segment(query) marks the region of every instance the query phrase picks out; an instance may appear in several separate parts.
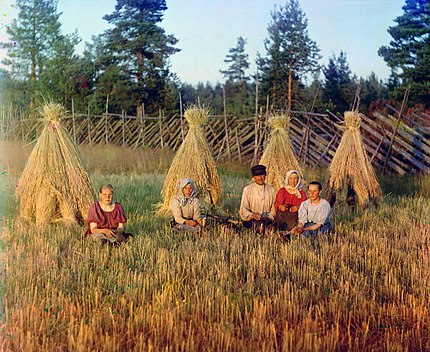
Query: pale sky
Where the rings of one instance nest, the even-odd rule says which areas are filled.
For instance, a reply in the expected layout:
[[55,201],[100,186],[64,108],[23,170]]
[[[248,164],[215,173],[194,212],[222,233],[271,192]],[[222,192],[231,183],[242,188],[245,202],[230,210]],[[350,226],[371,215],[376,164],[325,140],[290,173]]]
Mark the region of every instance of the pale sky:
[[[162,24],[168,34],[174,34],[179,41],[177,47],[183,50],[171,57],[171,71],[175,72],[183,82],[194,84],[208,81],[212,83],[225,82],[219,71],[227,68],[224,60],[230,48],[235,47],[239,35],[248,40],[245,48],[252,66],[247,74],[252,74],[256,71],[255,60],[258,52],[265,56],[264,39],[268,36],[267,27],[271,19],[271,13],[275,6],[285,5],[287,1],[271,0],[167,0],[167,7]],[[390,73],[385,63],[377,53],[378,48],[383,45],[388,45],[392,38],[387,32],[388,27],[395,25],[394,19],[402,14],[405,0],[299,0],[300,6],[308,20],[308,34],[317,44],[323,57],[320,63],[326,65],[330,56],[334,54],[338,57],[341,50],[345,51],[351,71],[358,76],[368,77],[373,70],[380,79],[385,80]],[[117,0],[58,0],[59,11],[63,13],[60,19],[63,24],[63,33],[70,33],[76,29],[83,41],[78,50],[82,51],[85,41],[91,41],[91,35],[99,34],[108,27],[108,23],[102,19],[103,15],[112,13]],[[8,40],[5,36],[5,26],[11,22],[16,13],[13,8],[14,0],[0,0],[1,19],[0,41]]]

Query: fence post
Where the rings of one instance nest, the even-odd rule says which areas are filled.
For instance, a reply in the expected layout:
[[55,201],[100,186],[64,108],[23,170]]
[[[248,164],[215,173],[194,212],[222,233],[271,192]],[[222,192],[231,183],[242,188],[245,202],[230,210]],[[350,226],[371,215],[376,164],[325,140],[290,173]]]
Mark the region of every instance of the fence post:
[[74,105],[74,101],[73,97],[71,101],[72,109],[72,115],[73,131],[73,135],[75,147],[77,145],[76,134],[76,129],[75,118]]
[[223,86],[223,100],[224,116],[225,134],[227,148],[227,152],[230,160],[231,157],[231,154],[230,147],[228,129],[227,118],[226,105],[225,86]]
[[237,127],[235,130],[237,145],[238,152],[239,162],[242,163],[242,160],[240,146],[240,141],[238,136],[238,132]]
[[162,149],[164,149],[163,133],[162,128],[162,116],[161,109],[159,109],[159,123],[160,139],[160,144]]
[[184,140],[184,136],[183,119],[183,106],[182,101],[181,92],[179,92],[179,96],[180,110],[180,119],[181,129],[181,133],[182,143]]
[[145,107],[143,102],[141,105],[141,124],[142,140],[142,144],[145,148]]
[[109,95],[108,93],[106,101],[105,114],[105,143],[107,144],[109,143],[108,136],[108,113],[109,99]]
[[126,111],[122,110],[122,146],[125,146],[125,112]]
[[90,104],[88,101],[87,114],[87,123],[88,139],[89,145],[93,144],[92,143],[91,138],[91,133],[90,116]]
[[254,154],[252,163],[255,164],[256,162],[258,150],[258,95],[259,91],[258,70],[256,72],[256,77],[255,84],[256,82],[255,93],[255,112],[254,131]]
[[402,104],[397,121],[396,126],[389,144],[389,147],[386,155],[385,160],[383,165],[382,174],[385,174],[386,169],[391,152],[395,137],[396,137],[401,120],[402,120],[402,116],[404,109],[405,106],[409,96],[409,88],[407,88],[405,92]]

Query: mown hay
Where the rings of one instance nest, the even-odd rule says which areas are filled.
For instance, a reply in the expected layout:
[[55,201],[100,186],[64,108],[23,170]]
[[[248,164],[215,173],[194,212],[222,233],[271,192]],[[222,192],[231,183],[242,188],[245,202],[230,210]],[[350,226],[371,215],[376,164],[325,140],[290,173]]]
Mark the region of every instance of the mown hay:
[[181,178],[189,178],[194,181],[196,188],[197,196],[209,204],[216,204],[219,200],[222,194],[222,190],[221,181],[217,171],[214,159],[204,136],[201,126],[207,121],[208,115],[208,110],[196,106],[192,106],[185,111],[184,115],[189,124],[189,130],[182,144],[178,150],[167,173],[161,193],[164,202],[159,207],[159,212],[166,214],[169,212],[169,206],[171,199],[178,193],[178,183]]
[[32,152],[20,178],[16,191],[16,195],[20,202],[20,215],[24,218],[32,220],[39,224],[62,220],[69,222],[77,221],[82,223],[82,218],[86,217],[89,207],[95,198],[90,179],[82,164],[76,149],[67,132],[61,125],[60,118],[66,113],[60,104],[50,103],[43,106],[40,111],[46,124]]
[[268,123],[272,130],[270,140],[265,149],[259,163],[266,166],[267,172],[266,182],[278,190],[284,186],[286,174],[290,170],[296,170],[300,172],[302,178],[303,176],[303,172],[295,155],[292,144],[287,132],[290,117],[284,114],[274,114],[268,119]]
[[365,206],[378,202],[381,195],[381,190],[374,171],[364,147],[361,134],[359,130],[361,119],[360,114],[355,111],[345,112],[345,130],[339,145],[329,167],[326,183],[329,201],[334,205],[335,201],[338,207],[345,206],[355,206],[356,200],[359,206]]

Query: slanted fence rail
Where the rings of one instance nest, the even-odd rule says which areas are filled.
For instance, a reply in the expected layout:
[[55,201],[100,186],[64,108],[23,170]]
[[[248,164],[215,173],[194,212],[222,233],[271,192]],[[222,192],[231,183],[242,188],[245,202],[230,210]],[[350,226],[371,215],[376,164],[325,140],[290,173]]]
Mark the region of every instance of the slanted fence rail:
[[[365,148],[376,170],[382,171],[384,167],[386,172],[399,174],[430,171],[430,116],[425,114],[402,115],[393,107],[388,105],[386,114],[377,112],[371,117],[364,117],[361,124],[361,131]],[[95,115],[74,113],[73,115],[63,119],[62,124],[69,132],[76,144],[110,144],[119,146],[178,149],[189,128],[179,114],[166,117],[161,114],[157,117],[139,117],[122,114],[111,114]],[[206,138],[217,161],[229,160],[244,163],[254,163],[258,161],[270,136],[270,129],[266,124],[267,116],[263,115],[242,119],[229,115],[211,115],[208,122],[203,126]],[[294,148],[299,159],[303,164],[313,166],[327,166],[333,158],[342,136],[343,118],[333,114],[323,114],[294,111],[290,122],[289,133]],[[17,110],[2,108],[1,115],[0,139],[32,141],[38,137],[43,127],[43,121],[36,119],[21,119],[17,113],[12,119],[9,113]]]

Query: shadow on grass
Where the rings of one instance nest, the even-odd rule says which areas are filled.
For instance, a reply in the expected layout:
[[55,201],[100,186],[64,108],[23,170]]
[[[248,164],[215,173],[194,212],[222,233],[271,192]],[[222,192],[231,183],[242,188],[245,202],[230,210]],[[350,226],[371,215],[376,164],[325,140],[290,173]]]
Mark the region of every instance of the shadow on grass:
[[415,195],[419,194],[427,197],[430,196],[430,176],[425,177],[424,175],[386,175],[384,176],[379,176],[380,181],[383,194],[387,195],[389,194],[393,196],[398,197],[408,195]]

